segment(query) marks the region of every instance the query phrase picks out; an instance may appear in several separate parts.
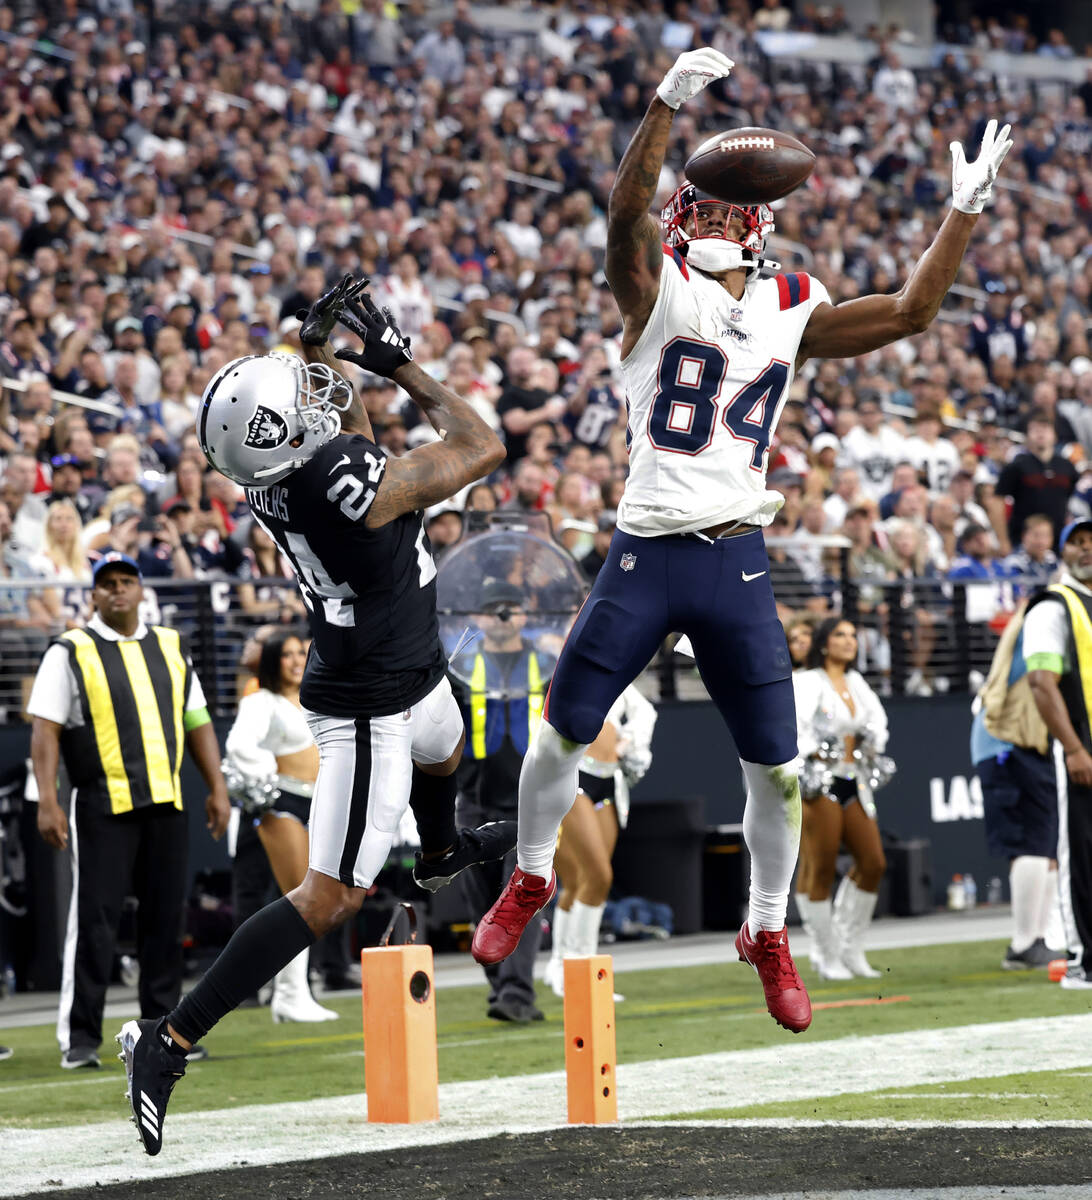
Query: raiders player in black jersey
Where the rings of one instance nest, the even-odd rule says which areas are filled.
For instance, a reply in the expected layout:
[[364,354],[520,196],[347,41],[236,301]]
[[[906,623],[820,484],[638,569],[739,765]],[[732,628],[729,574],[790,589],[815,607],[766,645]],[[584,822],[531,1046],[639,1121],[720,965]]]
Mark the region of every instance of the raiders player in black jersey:
[[[250,356],[228,363],[208,384],[198,418],[199,440],[210,464],[244,486],[253,513],[292,564],[308,609],[313,640],[300,695],[321,756],[309,821],[310,861],[304,883],[244,923],[198,985],[165,1019],[127,1022],[119,1035],[133,1116],[147,1153],[158,1154],[169,1093],[184,1070],[187,1049],[312,942],[354,914],[386,859],[408,802],[417,822],[422,848],[413,872],[420,885],[434,891],[472,864],[503,856],[515,843],[514,821],[456,832],[454,771],[463,750],[463,721],[448,684],[436,616],[434,568],[421,510],[493,471],[504,459],[504,445],[466,402],[421,371],[388,311],[381,313],[348,275],[312,307],[300,331],[308,362],[289,355]],[[374,443],[366,410],[337,368],[338,357],[395,380],[416,402],[443,439],[393,459]],[[363,340],[363,350],[331,353],[327,340],[338,319]]]

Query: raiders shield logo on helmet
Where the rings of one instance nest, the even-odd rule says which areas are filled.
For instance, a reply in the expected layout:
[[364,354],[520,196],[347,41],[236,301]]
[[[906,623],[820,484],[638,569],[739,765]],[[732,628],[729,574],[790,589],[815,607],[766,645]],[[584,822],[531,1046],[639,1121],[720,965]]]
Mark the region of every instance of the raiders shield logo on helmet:
[[288,426],[281,416],[269,408],[259,405],[249,423],[244,444],[249,447],[266,450],[276,448],[288,439]]

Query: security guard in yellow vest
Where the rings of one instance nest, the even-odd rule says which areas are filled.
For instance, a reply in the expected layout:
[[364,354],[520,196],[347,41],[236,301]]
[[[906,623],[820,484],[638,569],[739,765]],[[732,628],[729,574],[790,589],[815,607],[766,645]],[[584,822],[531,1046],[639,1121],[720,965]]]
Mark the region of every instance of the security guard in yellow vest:
[[[184,745],[188,746],[210,790],[206,806],[209,831],[217,839],[226,830],[230,807],[220,768],[219,748],[201,687],[176,630],[144,624],[137,614],[144,590],[138,564],[128,556],[111,552],[95,564],[91,597],[95,613],[85,629],[64,633],[44,654],[27,708],[33,719],[31,753],[39,794],[38,829],[47,843],[59,850],[72,846],[73,894],[65,940],[57,1033],[64,1069],[98,1067],[106,989],[110,980],[122,903],[129,893],[138,897],[137,946],[140,969],[139,997],[142,1017],[164,1016],[179,1001],[183,972],[182,937],[188,834],[179,777]],[[73,787],[70,821],[57,801],[57,771],[61,755]]]
[[[458,793],[457,819],[461,827],[477,827],[486,821],[514,819],[517,815],[519,774],[530,739],[540,719],[549,681],[556,663],[554,656],[537,651],[522,635],[527,619],[520,590],[502,579],[485,584],[479,623],[484,637],[461,657],[455,689],[462,708],[466,730],[464,753],[456,774]],[[534,1002],[533,968],[541,937],[541,926],[534,921],[511,956],[484,969],[491,988],[486,1014],[495,1019],[523,1024],[543,1017]],[[515,865],[515,849],[503,859],[467,870],[459,877],[474,917],[479,920],[499,896]]]
[[1039,712],[1053,737],[1058,801],[1058,892],[1068,951],[1068,967],[1061,986],[1071,989],[1092,989],[1092,521],[1073,521],[1062,530],[1059,541],[1064,568],[1058,582],[1031,598],[1024,624],[1024,652],[1030,686]]

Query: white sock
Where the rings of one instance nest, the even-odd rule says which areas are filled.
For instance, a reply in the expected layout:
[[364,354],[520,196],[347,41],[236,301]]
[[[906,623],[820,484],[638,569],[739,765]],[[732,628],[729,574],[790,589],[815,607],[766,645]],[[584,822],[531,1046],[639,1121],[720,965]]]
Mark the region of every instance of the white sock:
[[575,900],[570,911],[568,953],[577,956],[590,956],[597,953],[599,932],[605,905],[591,906]]
[[559,904],[555,907],[552,928],[552,936],[551,959],[559,962],[563,959],[567,946],[568,933],[570,922],[570,913],[563,909]]
[[1010,886],[1013,920],[1013,932],[1011,947],[1015,953],[1023,953],[1043,932],[1042,920],[1043,899],[1049,873],[1049,859],[1036,856],[1021,856],[1014,859],[1010,865]]
[[517,864],[523,872],[549,880],[551,873],[558,832],[562,821],[574,803],[577,790],[578,765],[586,746],[568,742],[543,719],[524,758],[519,784]]
[[743,819],[743,833],[751,858],[748,927],[752,935],[762,930],[779,931],[785,926],[788,894],[798,857],[801,821],[801,799],[795,761],[774,767],[740,760],[746,783],[747,798]]

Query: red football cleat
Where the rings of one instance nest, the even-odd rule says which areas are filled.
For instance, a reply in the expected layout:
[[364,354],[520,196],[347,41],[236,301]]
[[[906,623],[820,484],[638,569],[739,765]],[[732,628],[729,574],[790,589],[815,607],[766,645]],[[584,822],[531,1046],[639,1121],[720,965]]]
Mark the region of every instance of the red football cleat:
[[776,931],[760,931],[753,939],[745,922],[734,942],[740,961],[748,963],[754,967],[763,985],[768,1011],[777,1023],[791,1032],[803,1032],[810,1024],[812,1014],[810,1000],[791,956],[786,928]]
[[477,925],[471,947],[472,956],[479,963],[490,964],[502,961],[514,951],[524,930],[534,916],[550,902],[556,891],[556,874],[552,871],[548,884],[540,877],[527,874],[517,867],[495,904]]

